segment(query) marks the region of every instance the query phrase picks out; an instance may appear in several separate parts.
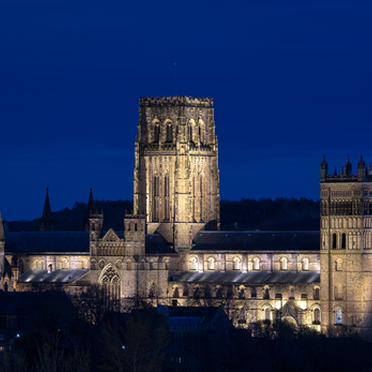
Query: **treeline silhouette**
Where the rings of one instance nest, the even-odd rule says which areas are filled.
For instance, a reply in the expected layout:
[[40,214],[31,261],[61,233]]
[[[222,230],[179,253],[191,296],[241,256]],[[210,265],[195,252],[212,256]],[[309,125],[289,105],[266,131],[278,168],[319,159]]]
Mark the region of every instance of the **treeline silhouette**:
[[224,327],[209,329],[187,326],[176,329],[170,327],[166,316],[159,313],[156,308],[141,312],[123,314],[107,311],[94,323],[88,322],[79,311],[73,311],[66,303],[54,298],[28,319],[30,327],[20,332],[0,353],[0,372],[123,372],[127,371],[148,372],[247,372],[287,372],[372,371],[372,360],[370,354],[371,344],[355,333],[342,329],[331,329],[326,337],[307,327],[293,328],[290,324],[283,322],[270,323],[266,321],[252,324],[249,329],[238,329]]
[[[319,230],[319,224],[320,202],[304,198],[297,199],[293,198],[278,198],[274,200],[267,198],[262,198],[257,200],[243,198],[239,201],[221,200],[220,205],[221,230],[234,230],[234,229],[245,230]],[[131,213],[133,209],[133,202],[128,200],[109,201],[95,200],[95,208],[99,213],[103,212],[104,216],[104,222],[103,229],[106,230],[112,228],[117,231],[123,231],[123,220],[125,212]],[[66,208],[60,211],[52,213],[55,231],[78,231],[83,230],[83,222],[86,212],[87,204],[82,202],[76,202],[72,209]],[[10,231],[38,231],[40,222],[40,218],[29,221],[24,220],[7,222],[7,226]]]

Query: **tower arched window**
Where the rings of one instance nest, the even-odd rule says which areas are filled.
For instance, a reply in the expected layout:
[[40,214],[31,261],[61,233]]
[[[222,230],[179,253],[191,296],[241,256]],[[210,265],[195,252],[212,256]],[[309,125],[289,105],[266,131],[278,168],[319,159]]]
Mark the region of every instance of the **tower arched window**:
[[346,248],[346,235],[347,234],[343,233],[342,236],[341,248],[344,249]]
[[165,175],[164,180],[164,218],[167,222],[168,221],[170,217],[169,204],[169,176],[167,175]]
[[153,221],[159,221],[159,180],[159,176],[155,175],[153,179]]
[[160,127],[157,123],[154,127],[154,142],[159,142],[160,132]]
[[191,123],[190,124],[188,128],[189,128],[189,141],[192,142],[193,142],[193,129]]
[[337,249],[337,237],[335,233],[334,233],[332,237],[332,247],[333,249]]
[[171,123],[168,123],[166,129],[166,142],[173,142],[173,131]]
[[255,270],[259,270],[259,263],[260,265],[259,260],[260,259],[256,258],[254,259],[253,260],[253,269]]

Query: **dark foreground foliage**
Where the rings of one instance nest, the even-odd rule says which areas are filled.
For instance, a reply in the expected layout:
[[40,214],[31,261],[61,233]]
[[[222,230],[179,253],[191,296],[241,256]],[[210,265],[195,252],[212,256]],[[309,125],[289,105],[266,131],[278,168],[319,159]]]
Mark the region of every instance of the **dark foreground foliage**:
[[34,327],[13,341],[8,348],[0,352],[0,372],[103,372],[175,372],[215,372],[272,371],[289,372],[368,371],[372,370],[371,344],[357,335],[332,330],[328,338],[307,327],[296,329],[286,323],[263,323],[251,324],[249,330],[231,328],[190,330],[190,328],[180,329],[176,332],[168,327],[167,318],[154,309],[126,314],[107,312],[95,326],[78,316],[76,312],[67,316],[63,308],[34,318]]
[[[304,198],[298,199],[277,198],[276,200],[262,198],[258,200],[241,198],[241,201],[237,201],[221,200],[220,204],[221,218],[221,230],[232,230],[236,228],[243,230],[259,229],[260,230],[319,230],[319,220],[320,206],[319,201],[315,201]],[[104,215],[104,224],[103,229],[106,230],[111,227],[116,231],[123,231],[123,218],[126,210],[128,214],[132,212],[132,201],[124,200],[117,201],[95,201],[95,207],[99,212],[103,211]],[[73,209],[66,208],[61,211],[52,213],[54,225],[56,231],[77,231],[83,229],[83,222],[87,207],[86,203],[76,202]],[[32,221],[20,221],[6,222],[11,231],[38,231],[40,220],[36,219]]]

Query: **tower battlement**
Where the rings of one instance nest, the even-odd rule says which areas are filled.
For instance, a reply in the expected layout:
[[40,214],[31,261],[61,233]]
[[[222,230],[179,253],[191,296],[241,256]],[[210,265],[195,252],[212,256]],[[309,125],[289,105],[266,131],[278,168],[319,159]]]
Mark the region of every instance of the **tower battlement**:
[[328,164],[325,159],[325,156],[323,156],[323,160],[320,167],[321,169],[320,181],[323,182],[372,182],[372,161],[368,169],[365,164],[362,155],[361,156],[357,168],[357,173],[355,174],[352,173],[352,165],[349,159],[349,156],[347,156],[347,160],[344,166],[342,166],[339,175],[335,167],[334,174],[330,175],[328,173]]
[[209,108],[213,108],[213,98],[198,97],[184,96],[176,96],[172,97],[168,96],[166,97],[140,97],[140,107],[162,107],[183,106],[194,107]]

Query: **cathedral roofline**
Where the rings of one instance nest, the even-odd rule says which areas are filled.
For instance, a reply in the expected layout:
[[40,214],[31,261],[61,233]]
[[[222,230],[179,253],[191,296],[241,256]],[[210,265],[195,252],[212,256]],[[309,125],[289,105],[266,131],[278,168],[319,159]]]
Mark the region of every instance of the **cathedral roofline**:
[[213,108],[213,98],[200,97],[184,96],[169,96],[165,97],[140,97],[140,107],[162,107],[181,106],[198,107],[209,108]]

